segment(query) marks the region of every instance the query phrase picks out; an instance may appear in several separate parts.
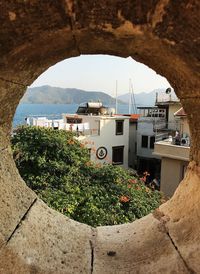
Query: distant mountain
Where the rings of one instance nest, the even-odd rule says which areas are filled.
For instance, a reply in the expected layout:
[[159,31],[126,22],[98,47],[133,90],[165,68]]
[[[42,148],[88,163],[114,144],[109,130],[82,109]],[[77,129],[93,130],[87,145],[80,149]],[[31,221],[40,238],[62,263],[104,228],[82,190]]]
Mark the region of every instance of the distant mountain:
[[[115,99],[107,94],[103,92],[90,91],[86,91],[78,89],[72,88],[62,88],[45,85],[40,87],[28,88],[24,96],[21,101],[21,103],[40,104],[79,104],[85,102],[92,101],[96,101],[100,100],[104,105],[110,105],[115,104]],[[127,103],[121,101],[121,100],[117,103],[121,104],[125,104]]]
[[[146,92],[142,92],[140,93],[134,94],[137,107],[138,106],[153,106],[155,104],[156,98],[156,92],[160,98],[162,96],[166,98],[170,96],[165,94],[165,89],[156,89],[152,91],[147,93]],[[129,93],[127,93],[118,97],[120,100],[126,103],[130,102],[129,101]],[[171,95],[173,99],[177,99],[176,95],[175,94],[173,90],[171,93]]]

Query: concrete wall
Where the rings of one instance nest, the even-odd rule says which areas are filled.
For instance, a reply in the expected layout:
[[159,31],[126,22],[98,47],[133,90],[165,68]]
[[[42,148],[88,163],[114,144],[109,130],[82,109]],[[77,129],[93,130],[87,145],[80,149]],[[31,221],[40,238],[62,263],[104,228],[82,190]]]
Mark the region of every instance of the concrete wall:
[[156,157],[156,155],[160,157],[165,157],[180,160],[185,161],[189,161],[190,147],[180,146],[171,144],[171,142],[169,141],[159,141],[161,142],[156,142],[154,146],[154,151],[153,153]]
[[162,159],[161,166],[161,187],[160,189],[163,193],[169,197],[171,197],[174,193],[176,189],[181,181],[183,179],[186,168],[189,163],[189,161],[184,161],[168,158],[163,157]]
[[130,167],[135,168],[137,164],[137,122],[131,122],[129,125],[129,161],[128,159],[129,165]]
[[188,134],[186,135],[190,136],[190,131],[188,122],[187,117],[183,117],[182,119],[181,117],[181,133],[184,134]]
[[[142,118],[138,119],[138,123],[137,138],[137,156],[147,158],[158,158],[159,160],[159,156],[151,154],[153,153],[153,149],[150,149],[150,136],[155,136],[155,132],[153,130],[153,124],[155,119],[154,118],[150,118],[144,117],[146,118]],[[142,135],[144,135],[148,136],[148,148],[143,148],[142,145]],[[157,121],[159,121],[158,118]]]
[[175,103],[177,104],[171,104],[169,105],[169,109],[168,118],[169,128],[172,129],[176,130],[176,125],[175,120],[174,113],[180,109],[181,105],[180,103]]

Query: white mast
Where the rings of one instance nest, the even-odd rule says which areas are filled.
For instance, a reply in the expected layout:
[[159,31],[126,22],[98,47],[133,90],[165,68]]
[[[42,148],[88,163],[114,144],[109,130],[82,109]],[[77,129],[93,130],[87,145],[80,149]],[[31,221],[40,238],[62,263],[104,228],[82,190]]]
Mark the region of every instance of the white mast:
[[129,79],[129,114],[131,114],[131,79]]
[[118,87],[118,83],[116,79],[116,102],[115,111],[117,115],[118,107],[118,97],[117,99],[118,93],[117,91]]
[[133,113],[137,114],[135,113],[137,113],[137,109],[135,99],[133,85],[132,81],[130,79],[131,93],[131,99],[132,103]]

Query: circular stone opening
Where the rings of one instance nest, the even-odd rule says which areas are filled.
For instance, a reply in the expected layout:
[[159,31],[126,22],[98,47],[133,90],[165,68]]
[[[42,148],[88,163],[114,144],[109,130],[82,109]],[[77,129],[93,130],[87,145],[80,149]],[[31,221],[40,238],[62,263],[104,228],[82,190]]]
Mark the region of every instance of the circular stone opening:
[[[173,92],[166,94],[166,90],[169,86],[167,80],[158,75],[154,71],[130,58],[122,58],[103,55],[87,55],[63,61],[50,68],[37,79],[26,92],[16,113],[13,124],[15,129],[12,140],[15,161],[21,175],[29,187],[35,191],[40,198],[52,208],[75,220],[92,226],[113,225],[131,222],[144,216],[155,210],[165,199],[163,194],[158,192],[160,178],[161,158],[152,154],[154,143],[162,134],[162,139],[168,139],[171,131],[175,135],[176,122],[167,119],[181,106]],[[82,111],[77,116],[76,112],[83,102],[101,102],[105,110],[101,113],[103,107],[90,108],[86,107],[86,113]],[[145,136],[150,140],[147,148],[143,149],[141,140]],[[173,109],[167,110],[169,100],[176,105]],[[162,103],[166,102],[166,106],[155,106],[156,100]],[[122,124],[122,132],[116,132],[120,120]],[[162,127],[163,131],[155,131],[156,127],[163,123]],[[30,126],[16,129],[20,124]],[[102,156],[98,154],[105,150],[106,154]],[[134,84],[130,78],[134,74]],[[115,87],[116,78],[119,84]],[[179,181],[174,186],[174,191]],[[136,152],[138,146],[138,155]],[[29,127],[36,126],[39,128]]]
[[[0,240],[1,250],[0,270],[4,273],[27,273],[31,272],[46,273],[92,273],[135,272],[168,273],[172,271],[177,273],[200,272],[199,265],[199,183],[200,137],[199,108],[200,103],[199,94],[199,42],[197,38],[199,33],[198,14],[199,3],[192,1],[180,4],[173,1],[151,1],[143,5],[142,2],[125,1],[126,4],[102,1],[89,3],[71,2],[56,2],[42,3],[28,1],[16,3],[9,2],[3,5],[0,19],[4,27],[1,30],[1,44],[0,79],[1,93],[0,124],[1,128],[0,141],[1,157],[0,162],[1,220]],[[167,78],[176,90],[188,116],[192,138],[192,143],[190,159],[192,160],[185,178],[171,200],[160,208],[154,215],[150,215],[131,224],[125,225],[94,229],[67,219],[63,216],[47,208],[24,183],[21,179],[14,165],[9,145],[8,137],[14,111],[27,86],[40,74],[53,64],[68,57],[81,55],[86,54],[105,53],[124,57],[131,56],[135,59],[146,64]],[[181,22],[190,22],[187,26]]]

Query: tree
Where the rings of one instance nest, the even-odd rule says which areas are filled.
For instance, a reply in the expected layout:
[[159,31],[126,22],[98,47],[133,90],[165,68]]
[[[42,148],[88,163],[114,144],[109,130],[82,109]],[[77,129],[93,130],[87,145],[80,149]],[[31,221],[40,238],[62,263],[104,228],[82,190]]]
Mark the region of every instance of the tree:
[[74,138],[74,135],[70,132],[34,127],[20,127],[16,131],[12,139],[13,155],[15,161],[21,175],[29,187],[33,189],[49,206],[61,212],[65,215],[73,219],[93,226],[118,224],[132,221],[142,217],[149,213],[160,205],[162,197],[160,192],[149,189],[139,177],[128,171],[116,166],[96,164],[90,161],[88,150]]

